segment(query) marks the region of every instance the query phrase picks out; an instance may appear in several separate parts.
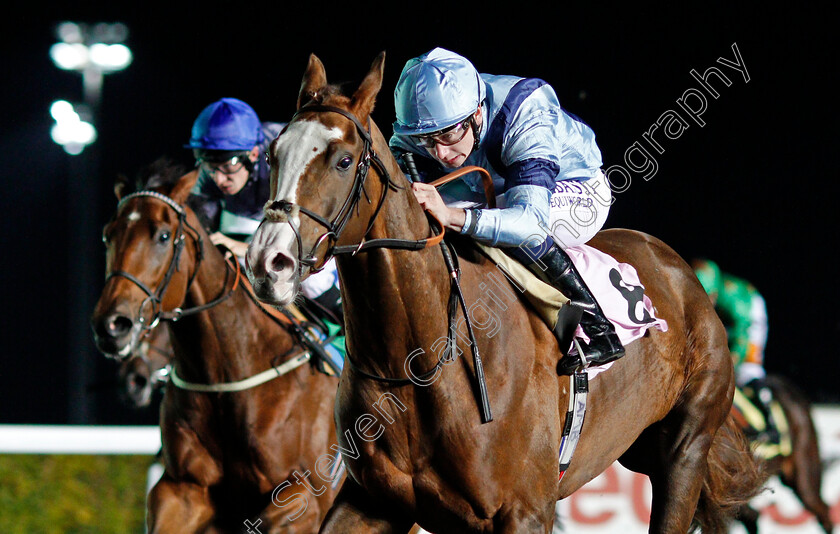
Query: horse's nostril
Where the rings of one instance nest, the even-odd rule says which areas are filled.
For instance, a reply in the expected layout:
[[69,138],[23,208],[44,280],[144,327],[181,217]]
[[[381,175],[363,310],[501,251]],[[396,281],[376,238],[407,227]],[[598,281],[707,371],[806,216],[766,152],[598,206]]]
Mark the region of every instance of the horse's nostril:
[[126,334],[131,330],[133,323],[131,319],[127,317],[119,315],[113,315],[106,320],[105,325],[106,332],[110,337],[118,338]]
[[129,382],[134,389],[139,390],[144,388],[148,382],[146,377],[142,375],[138,374],[132,374],[129,378]]
[[294,263],[292,259],[286,255],[282,253],[276,253],[272,258],[270,264],[270,270],[274,272],[281,272],[287,269],[292,270],[294,267]]

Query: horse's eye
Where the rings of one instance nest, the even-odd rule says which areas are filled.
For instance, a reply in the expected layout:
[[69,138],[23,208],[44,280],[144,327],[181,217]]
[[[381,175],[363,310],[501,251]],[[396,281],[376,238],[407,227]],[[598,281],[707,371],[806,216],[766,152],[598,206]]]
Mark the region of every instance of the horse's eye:
[[340,170],[345,170],[349,169],[352,164],[353,160],[350,156],[345,156],[339,160],[337,164],[337,168]]
[[102,236],[102,242],[106,247],[108,244],[108,238],[104,233]]
[[165,243],[169,240],[171,236],[170,232],[166,231],[164,231],[159,235],[158,240],[161,243]]
[[270,159],[268,151],[267,151],[264,153],[265,159],[266,164],[270,166]]

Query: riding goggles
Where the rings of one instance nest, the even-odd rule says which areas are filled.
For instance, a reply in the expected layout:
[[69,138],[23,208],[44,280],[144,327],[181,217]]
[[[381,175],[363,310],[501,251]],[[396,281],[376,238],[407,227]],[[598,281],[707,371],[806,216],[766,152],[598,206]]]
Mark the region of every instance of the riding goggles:
[[232,175],[240,171],[243,167],[247,158],[247,154],[238,154],[225,161],[212,161],[202,158],[196,159],[196,165],[202,171],[212,175],[218,172],[227,175]]
[[436,145],[451,146],[463,140],[469,130],[471,121],[471,116],[462,121],[441,131],[430,134],[417,135],[411,136],[412,140],[419,146],[429,149],[433,149]]

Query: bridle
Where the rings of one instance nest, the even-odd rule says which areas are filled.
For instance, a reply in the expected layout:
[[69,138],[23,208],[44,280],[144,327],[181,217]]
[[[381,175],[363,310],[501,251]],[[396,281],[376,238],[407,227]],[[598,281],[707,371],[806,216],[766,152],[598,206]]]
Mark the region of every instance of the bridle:
[[[225,280],[221,294],[208,303],[190,308],[178,307],[170,311],[161,310],[162,298],[178,266],[185,243],[188,230],[196,245],[196,264],[187,284],[185,294],[189,290],[198,272],[203,258],[203,241],[200,233],[188,222],[186,209],[171,198],[155,191],[143,190],[126,196],[118,203],[117,214],[130,199],[138,197],[150,197],[163,202],[178,214],[179,222],[173,242],[174,251],[162,283],[154,291],[135,276],[125,271],[118,270],[108,273],[106,281],[116,277],[126,278],[139,287],[147,296],[140,305],[138,317],[142,332],[138,339],[146,335],[162,321],[177,321],[181,318],[207,310],[230,298],[237,289],[242,278],[239,263],[231,251],[232,261],[225,257]],[[254,301],[258,308],[282,328],[298,338],[297,345],[305,349],[283,362],[261,373],[237,382],[216,384],[200,384],[187,382],[180,378],[171,362],[149,375],[153,386],[172,381],[180,389],[203,392],[231,392],[249,389],[290,372],[316,357],[328,362],[329,358],[322,346],[312,339],[290,313],[283,309],[268,308],[258,301],[245,281],[243,281],[244,292]],[[143,312],[150,303],[152,307],[152,318],[147,325]],[[152,369],[151,361],[141,353],[133,350],[129,353],[141,358]],[[230,286],[230,272],[234,274],[234,283]]]
[[[140,325],[144,335],[156,327],[160,321],[177,321],[183,317],[195,314],[213,307],[229,298],[237,287],[240,279],[239,264],[235,260],[235,278],[231,289],[227,291],[223,289],[221,294],[213,300],[202,305],[190,308],[177,307],[170,311],[161,310],[162,298],[174,274],[179,268],[180,259],[184,248],[187,234],[186,229],[190,229],[190,236],[196,244],[196,266],[189,278],[186,288],[187,293],[198,272],[203,256],[203,243],[201,235],[187,220],[187,211],[171,198],[159,192],[148,190],[142,190],[123,197],[117,205],[117,215],[129,200],[140,197],[148,197],[161,201],[174,210],[178,216],[178,225],[173,242],[173,254],[161,284],[153,291],[137,277],[125,271],[119,270],[112,271],[106,276],[105,283],[116,277],[126,278],[142,290],[147,296],[141,303],[138,311],[137,320]],[[145,313],[147,306],[151,306],[151,319],[146,323]],[[224,288],[228,288],[230,269],[226,268]],[[225,261],[226,267],[230,263]]]
[[[304,266],[308,267],[312,273],[320,271],[332,256],[357,253],[376,248],[419,250],[439,244],[443,238],[445,230],[442,224],[436,221],[439,232],[432,237],[418,240],[383,238],[367,240],[365,238],[371,230],[390,190],[400,190],[405,188],[394,181],[374,149],[369,124],[367,128],[351,113],[338,107],[312,104],[301,107],[292,118],[289,124],[302,113],[311,112],[327,112],[340,114],[353,122],[364,143],[357,165],[353,183],[350,192],[336,215],[330,220],[306,208],[285,200],[269,201],[264,208],[265,220],[276,222],[288,222],[295,235],[298,251],[298,275],[302,277]],[[371,200],[365,188],[365,182],[371,166],[375,167],[385,186],[361,242],[356,245],[336,245],[340,238],[355,208],[357,213],[363,193],[369,204]],[[325,228],[326,232],[318,238],[308,254],[304,255],[301,234],[291,219],[295,211],[302,213]],[[319,262],[316,253],[324,242],[328,242],[328,248]]]
[[[285,200],[269,201],[264,208],[265,220],[276,222],[288,222],[295,235],[298,251],[298,276],[302,277],[304,264],[314,273],[322,269],[332,256],[347,254],[355,255],[366,250],[381,248],[409,250],[420,250],[441,244],[444,257],[450,276],[451,289],[448,307],[450,348],[455,346],[453,325],[457,306],[460,302],[469,333],[474,362],[482,423],[493,421],[482,364],[459,281],[460,271],[447,244],[443,243],[445,227],[427,211],[431,228],[439,233],[431,237],[418,240],[409,240],[394,238],[365,239],[372,228],[390,190],[405,189],[395,182],[374,150],[369,123],[367,128],[351,113],[338,107],[312,104],[301,107],[290,120],[290,124],[303,112],[327,112],[339,114],[352,121],[364,142],[364,146],[359,158],[351,190],[337,214],[332,221],[299,205]],[[354,209],[358,210],[362,194],[371,202],[364,185],[369,170],[372,165],[376,168],[385,186],[361,242],[356,245],[336,245]],[[328,230],[319,237],[307,255],[303,255],[302,237],[291,220],[295,212],[301,212]],[[391,385],[406,385],[414,382],[410,379],[381,377],[364,371],[356,364],[348,351],[346,358],[347,364],[363,377]],[[428,379],[439,372],[443,363],[440,359],[432,369],[416,377],[419,381]],[[319,266],[316,253],[324,241],[329,241],[329,245]]]

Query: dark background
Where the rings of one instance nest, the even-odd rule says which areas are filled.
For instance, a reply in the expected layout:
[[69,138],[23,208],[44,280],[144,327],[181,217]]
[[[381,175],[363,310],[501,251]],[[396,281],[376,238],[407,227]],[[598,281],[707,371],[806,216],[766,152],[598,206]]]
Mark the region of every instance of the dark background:
[[[469,57],[481,72],[543,78],[554,86],[562,104],[594,127],[606,166],[622,163],[625,151],[667,110],[681,111],[676,102],[688,88],[700,88],[689,72],[717,66],[733,81],[729,88],[713,81],[721,97],[709,100],[702,128],[692,123],[679,139],[662,141],[658,173],[646,182],[638,173],[612,209],[607,226],[640,229],[664,240],[686,259],[702,255],[716,260],[724,270],[751,280],[767,299],[770,327],[766,367],[799,383],[814,402],[839,402],[837,344],[840,327],[836,274],[838,172],[831,161],[836,142],[837,41],[829,12],[795,3],[782,11],[744,5],[685,4],[653,7],[569,6],[562,3],[360,3],[274,3],[171,6],[144,3],[142,8],[108,7],[7,12],[2,31],[2,162],[5,189],[0,201],[2,225],[2,359],[0,363],[0,423],[153,423],[155,411],[132,412],[117,402],[114,365],[95,352],[87,322],[102,286],[104,261],[99,231],[117,205],[110,189],[118,172],[131,175],[163,154],[189,164],[185,143],[193,120],[206,104],[229,95],[250,102],[263,120],[284,121],[291,115],[308,54],[314,52],[324,61],[330,82],[359,82],[377,53],[386,50],[386,79],[374,117],[387,134],[394,117],[392,92],[404,61],[439,45]],[[49,103],[57,99],[82,101],[81,76],[55,68],[48,55],[57,21],[127,23],[134,60],[127,70],[105,76],[101,107],[94,122],[100,137],[79,156],[69,156],[50,139]],[[736,42],[751,80],[715,62],[720,57],[734,59],[732,44]]]

